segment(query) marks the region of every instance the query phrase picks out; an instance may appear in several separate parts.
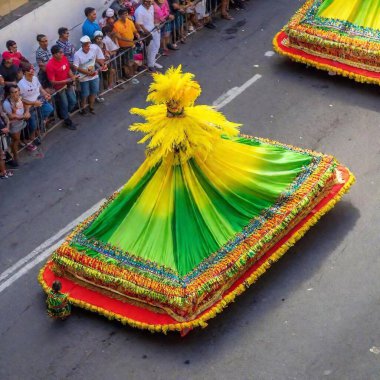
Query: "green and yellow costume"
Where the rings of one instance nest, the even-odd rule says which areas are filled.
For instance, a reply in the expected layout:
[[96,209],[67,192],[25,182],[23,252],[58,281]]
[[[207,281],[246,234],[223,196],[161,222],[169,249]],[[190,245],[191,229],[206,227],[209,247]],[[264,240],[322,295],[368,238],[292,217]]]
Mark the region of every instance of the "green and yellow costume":
[[127,308],[129,304],[170,316],[176,322],[192,321],[223,298],[223,294],[271,248],[277,243],[286,250],[291,244],[279,243],[316,205],[338,183],[345,184],[339,196],[346,191],[353,181],[352,175],[346,184],[341,176],[341,168],[333,157],[248,136],[239,135],[238,124],[230,122],[212,107],[193,104],[201,91],[192,74],[182,73],[180,67],[169,69],[165,75],[156,74],[149,90],[148,100],[154,103],[145,109],[132,109],[132,113],[143,117],[145,122],[132,125],[131,130],[145,133],[141,143],[148,142],[145,161],[120,192],[116,193],[93,215],[77,227],[52,257],[53,267],[71,282],[124,302]]
[[71,306],[68,300],[68,295],[63,293],[51,290],[48,295],[46,302],[47,306],[47,312],[50,317],[56,319],[64,319],[68,317],[71,313]]

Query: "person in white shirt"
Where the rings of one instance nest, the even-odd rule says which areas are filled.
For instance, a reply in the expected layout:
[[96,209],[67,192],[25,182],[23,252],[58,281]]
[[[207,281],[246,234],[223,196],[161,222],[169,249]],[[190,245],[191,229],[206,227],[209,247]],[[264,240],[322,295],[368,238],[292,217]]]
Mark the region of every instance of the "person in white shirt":
[[101,66],[101,70],[106,69],[105,58],[101,49],[97,45],[93,44],[88,36],[83,36],[80,40],[82,47],[74,55],[74,60],[73,64],[75,69],[79,72],[79,79],[81,91],[81,110],[80,112],[83,116],[86,112],[86,106],[88,101],[90,113],[95,114],[94,107],[96,97],[99,91],[99,76],[95,66],[97,62]]
[[48,117],[53,114],[53,108],[49,101],[51,100],[51,96],[42,86],[38,78],[34,75],[35,73],[33,65],[28,65],[23,68],[24,77],[19,81],[18,85],[23,103],[32,107],[29,110],[31,116],[28,122],[28,126],[29,132],[36,145],[40,145],[40,134],[41,128],[45,129]]
[[134,15],[135,19],[136,26],[138,30],[142,30],[146,34],[152,34],[152,39],[146,49],[147,51],[147,62],[149,71],[154,72],[157,70],[154,68],[162,68],[162,66],[156,62],[156,56],[159,50],[160,44],[160,30],[157,28],[155,28],[154,19],[154,13],[153,0],[143,0],[142,4],[137,8]]
[[105,44],[106,48],[111,54],[112,57],[116,56],[120,47],[116,38],[114,39],[112,38],[112,34],[113,32],[111,27],[110,26],[106,26],[102,28],[103,38],[103,43]]

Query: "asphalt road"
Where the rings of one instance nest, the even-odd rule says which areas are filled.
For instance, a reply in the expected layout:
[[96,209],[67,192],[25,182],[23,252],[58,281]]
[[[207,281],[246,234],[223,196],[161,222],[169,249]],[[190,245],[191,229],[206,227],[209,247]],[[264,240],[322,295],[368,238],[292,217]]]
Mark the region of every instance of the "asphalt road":
[[[353,171],[357,180],[350,193],[253,286],[210,323],[207,329],[194,330],[185,339],[174,333],[166,336],[133,329],[76,308],[71,318],[62,324],[49,320],[45,313],[45,297],[36,280],[39,263],[0,294],[0,379],[227,379],[380,379],[380,304],[379,290],[380,158],[379,87],[363,85],[291,62],[277,55],[267,56],[272,38],[302,3],[296,0],[251,0],[246,11],[235,12],[233,21],[217,21],[218,29],[198,31],[175,55],[159,60],[165,66],[182,63],[185,70],[194,72],[203,89],[200,102],[211,103],[229,89],[240,86],[256,74],[263,76],[222,110],[229,119],[243,123],[242,132],[332,154]],[[105,103],[98,106],[98,116],[76,117],[80,125],[76,132],[58,128],[45,139],[43,147],[46,156],[42,159],[27,160],[12,179],[0,182],[0,272],[5,271],[84,212],[125,183],[144,158],[144,146],[135,144],[139,136],[128,131],[128,125],[135,120],[127,111],[132,106],[143,107],[150,78],[146,74],[139,84],[107,96]]]

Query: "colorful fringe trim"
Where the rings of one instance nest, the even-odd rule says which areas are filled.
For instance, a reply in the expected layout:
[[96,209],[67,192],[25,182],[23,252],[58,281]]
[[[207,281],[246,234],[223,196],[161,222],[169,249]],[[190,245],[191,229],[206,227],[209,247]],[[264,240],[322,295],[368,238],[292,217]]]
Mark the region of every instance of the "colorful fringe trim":
[[[252,267],[224,292],[223,297],[194,319],[184,322],[178,322],[168,315],[153,312],[148,309],[114,299],[81,286],[65,278],[60,278],[64,291],[70,293],[69,300],[73,305],[101,314],[111,320],[117,320],[130,326],[155,332],[179,331],[183,333],[197,327],[207,327],[207,321],[222,312],[224,308],[258,279],[275,262],[291,247],[327,212],[333,207],[348,190],[355,180],[354,176],[345,167],[339,167],[343,183],[335,184],[331,190],[314,208],[307,216],[303,219],[284,237],[273,247],[266,252]],[[52,262],[48,262],[39,272],[38,279],[45,292],[49,293],[51,285],[57,276],[51,270]]]
[[103,246],[98,242],[92,242],[94,251],[102,253],[101,258],[84,255],[77,246],[86,246],[86,241],[77,240],[81,233],[118,194],[116,193],[94,214],[78,226],[52,256],[53,261],[60,271],[92,285],[114,292],[116,297],[123,295],[127,298],[138,301],[151,308],[158,308],[175,318],[179,323],[193,319],[218,300],[229,287],[260,259],[262,255],[286,235],[329,191],[335,182],[337,162],[333,157],[268,140],[244,136],[253,140],[260,141],[313,156],[313,160],[279,199],[268,212],[252,220],[252,224],[246,227],[218,251],[202,262],[189,274],[180,278],[169,269],[131,255],[127,252],[120,252],[111,246]]
[[273,45],[276,52],[298,62],[312,66],[322,70],[331,71],[361,83],[380,84],[380,32],[369,28],[364,28],[344,21],[319,17],[317,15],[318,8],[322,2],[318,0],[308,0],[296,13],[285,27],[273,38]]

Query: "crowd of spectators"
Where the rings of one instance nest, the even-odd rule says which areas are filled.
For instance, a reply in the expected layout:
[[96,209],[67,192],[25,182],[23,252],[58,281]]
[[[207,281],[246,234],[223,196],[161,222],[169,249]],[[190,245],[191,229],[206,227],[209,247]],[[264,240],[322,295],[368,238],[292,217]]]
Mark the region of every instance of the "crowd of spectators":
[[[222,19],[231,20],[228,12],[229,0],[158,0],[115,0],[102,14],[99,20],[96,10],[91,7],[85,8],[84,13],[86,18],[82,26],[82,35],[79,50],[70,40],[70,30],[66,27],[59,27],[57,40],[49,48],[49,37],[40,33],[36,37],[39,46],[36,51],[35,56],[37,75],[32,64],[20,53],[14,40],[7,41],[0,66],[0,180],[13,176],[12,170],[8,170],[6,166],[14,168],[19,166],[19,151],[22,146],[33,153],[41,143],[42,133],[57,115],[63,120],[63,125],[70,130],[78,128],[69,115],[78,107],[80,115],[95,114],[95,101],[101,102],[105,99],[98,96],[100,89],[111,89],[136,75],[145,62],[147,71],[154,73],[163,67],[156,61],[159,51],[165,56],[179,49],[178,43],[184,43],[189,32],[202,26],[212,29],[216,27],[210,16],[211,12],[220,5]],[[243,7],[242,0],[234,0],[235,5]]]

